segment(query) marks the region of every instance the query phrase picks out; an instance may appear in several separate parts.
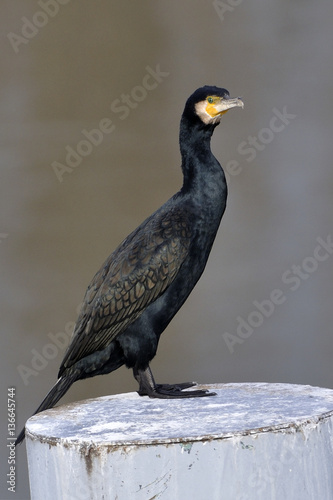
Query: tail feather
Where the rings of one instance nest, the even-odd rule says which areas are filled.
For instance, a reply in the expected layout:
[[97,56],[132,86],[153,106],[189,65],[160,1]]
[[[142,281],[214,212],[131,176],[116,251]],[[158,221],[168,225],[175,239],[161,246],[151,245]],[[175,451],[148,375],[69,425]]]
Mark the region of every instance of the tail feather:
[[[77,372],[75,372],[64,376],[60,377],[52,388],[46,396],[33,415],[53,407],[61,398],[68,390],[70,387],[79,377]],[[25,436],[25,429],[24,427],[17,437],[15,442],[15,446],[22,442]]]

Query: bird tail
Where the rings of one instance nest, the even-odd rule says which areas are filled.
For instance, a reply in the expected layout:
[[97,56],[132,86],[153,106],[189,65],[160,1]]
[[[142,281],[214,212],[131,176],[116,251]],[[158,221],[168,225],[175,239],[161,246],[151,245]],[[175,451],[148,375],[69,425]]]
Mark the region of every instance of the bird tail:
[[[61,398],[68,390],[73,383],[78,380],[79,376],[78,372],[74,372],[61,377],[60,377],[52,388],[46,396],[33,415],[45,410],[53,407]],[[15,443],[15,447],[22,442],[25,436],[25,429],[24,427],[17,437]]]

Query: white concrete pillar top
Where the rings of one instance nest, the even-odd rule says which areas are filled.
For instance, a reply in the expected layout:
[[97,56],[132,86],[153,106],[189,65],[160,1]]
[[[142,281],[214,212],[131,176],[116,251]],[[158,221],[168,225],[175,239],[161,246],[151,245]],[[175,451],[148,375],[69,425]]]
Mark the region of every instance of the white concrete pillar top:
[[333,416],[333,390],[301,385],[254,383],[203,385],[197,387],[216,392],[216,396],[200,398],[163,400],[141,397],[136,393],[122,394],[91,399],[64,405],[45,411],[30,418],[26,426],[26,434],[29,439],[51,444],[68,443],[76,443],[88,446],[92,443],[116,446],[165,443],[174,443],[187,441],[199,441],[252,435],[261,433],[293,430],[305,433],[322,420]]

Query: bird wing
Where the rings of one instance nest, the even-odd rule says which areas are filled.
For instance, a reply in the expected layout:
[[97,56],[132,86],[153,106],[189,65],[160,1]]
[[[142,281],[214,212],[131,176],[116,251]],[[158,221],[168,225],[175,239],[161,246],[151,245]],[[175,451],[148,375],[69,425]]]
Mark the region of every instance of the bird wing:
[[165,291],[175,278],[188,253],[191,233],[189,221],[184,218],[184,214],[169,212],[166,217],[152,217],[126,238],[120,246],[114,251],[95,275],[86,292],[82,308],[73,333],[72,339],[60,368],[59,375],[66,369],[82,358],[92,353],[106,348],[126,327],[137,319],[141,313]]

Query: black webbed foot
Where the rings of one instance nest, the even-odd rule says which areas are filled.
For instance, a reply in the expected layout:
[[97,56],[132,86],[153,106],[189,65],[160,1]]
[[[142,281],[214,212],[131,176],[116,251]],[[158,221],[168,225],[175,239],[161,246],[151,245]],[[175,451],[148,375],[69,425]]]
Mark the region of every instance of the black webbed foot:
[[196,383],[192,382],[190,383],[183,383],[171,385],[167,384],[156,384],[154,391],[147,396],[154,398],[186,398],[199,397],[212,396],[217,394],[206,390],[202,390],[182,391],[185,389],[196,386]]
[[194,382],[188,382],[177,384],[156,384],[153,377],[150,367],[149,367],[144,370],[133,370],[135,378],[139,383],[138,395],[142,396],[146,395],[152,398],[170,399],[175,398],[187,398],[213,396],[217,394],[206,390],[200,390],[184,391],[182,390],[198,385]]

